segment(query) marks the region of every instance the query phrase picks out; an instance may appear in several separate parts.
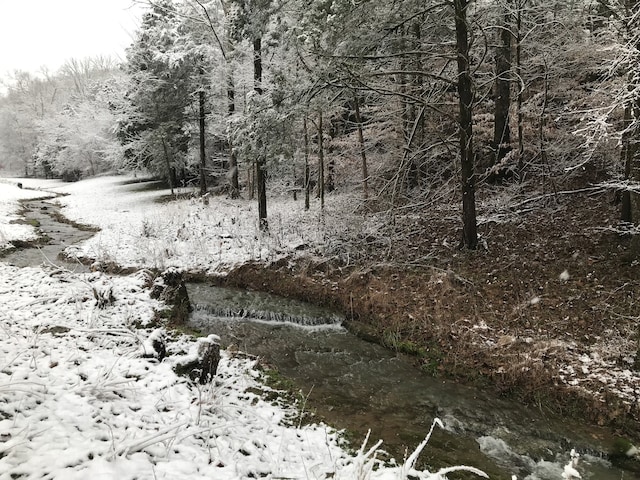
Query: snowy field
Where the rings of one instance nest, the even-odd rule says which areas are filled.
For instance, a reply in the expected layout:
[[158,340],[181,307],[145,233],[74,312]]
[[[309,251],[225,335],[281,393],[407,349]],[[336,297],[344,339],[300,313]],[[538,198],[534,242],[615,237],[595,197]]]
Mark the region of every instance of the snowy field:
[[[0,262],[0,480],[18,479],[217,479],[406,479],[408,473],[419,479],[439,479],[460,466],[434,473],[414,471],[413,465],[426,440],[403,464],[382,466],[375,458],[378,442],[352,453],[344,447],[338,433],[324,425],[298,425],[294,409],[268,403],[255,393],[262,388],[253,361],[223,352],[215,381],[203,387],[175,374],[172,367],[193,356],[196,339],[146,328],[160,304],[150,298],[144,272],[124,277],[112,277],[101,273],[75,274],[59,268],[16,268]],[[72,194],[55,200],[67,206],[65,213],[72,219],[99,226],[104,231],[81,247],[87,254],[95,253],[123,264],[161,266],[207,265],[212,272],[245,259],[270,256],[269,247],[288,246],[307,241],[299,232],[284,232],[269,245],[258,242],[250,205],[218,207],[187,200],[164,206],[153,202],[164,191],[128,194],[118,178],[109,177],[72,184],[24,181],[25,186]],[[0,186],[0,206],[4,215],[15,218],[21,198],[41,197],[43,192],[24,190],[3,182]],[[150,336],[173,335],[167,357],[161,362],[148,357]],[[28,237],[35,232],[13,222],[1,224],[6,241]],[[201,238],[171,241],[181,225],[200,225]],[[112,292],[113,302],[100,307],[94,292]],[[246,235],[238,239],[227,230],[232,217]],[[218,260],[208,258],[206,252],[218,242]],[[172,248],[172,255],[163,255],[160,249]]]
[[[265,234],[257,228],[257,206],[255,200],[227,200],[223,197],[212,198],[208,205],[199,198],[186,199],[160,204],[158,199],[169,194],[167,190],[144,191],[142,185],[126,184],[124,177],[102,177],[69,184],[41,184],[37,179],[22,180],[25,185],[70,195],[57,198],[56,202],[64,206],[63,213],[72,220],[99,227],[100,231],[73,253],[102,261],[114,261],[125,267],[151,267],[163,270],[169,267],[213,273],[221,273],[233,266],[251,260],[274,260],[299,248],[324,248],[332,232],[344,230],[345,226],[332,219],[332,215],[321,216],[319,212],[304,212],[304,202],[300,200],[292,207],[291,197],[269,198],[269,233]],[[327,202],[326,210],[354,208],[349,198],[337,198]],[[178,189],[176,193],[189,193]]]

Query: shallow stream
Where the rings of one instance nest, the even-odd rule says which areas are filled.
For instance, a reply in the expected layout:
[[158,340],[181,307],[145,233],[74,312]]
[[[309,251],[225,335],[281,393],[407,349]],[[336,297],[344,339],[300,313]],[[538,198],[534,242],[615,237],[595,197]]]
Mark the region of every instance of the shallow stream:
[[[613,466],[603,458],[613,443],[614,435],[607,430],[552,416],[494,395],[489,391],[429,377],[415,367],[412,359],[355,337],[340,326],[340,315],[316,307],[259,293],[217,288],[201,284],[189,284],[189,295],[196,308],[191,318],[191,324],[206,333],[220,334],[224,344],[260,357],[291,382],[300,393],[304,408],[332,425],[347,429],[356,447],[370,428],[372,442],[383,438],[385,447],[398,459],[409,453],[425,436],[436,416],[444,422],[446,430],[436,430],[429,444],[421,456],[422,465],[434,469],[443,466],[465,464],[483,469],[494,479],[510,479],[513,473],[521,480],[560,480],[571,449],[576,448],[582,455],[579,469],[584,479],[615,480],[638,478],[637,472],[625,471]],[[35,248],[23,248],[4,256],[1,260],[22,267],[53,263],[75,271],[88,271],[78,262],[62,260],[58,255],[68,246],[88,238],[93,234],[58,221],[55,213],[57,208],[48,202],[32,201],[25,204],[27,221],[36,225],[49,240]],[[450,478],[477,478],[451,474]]]
[[[188,288],[191,300],[196,307],[190,323],[204,333],[215,333],[221,336],[223,344],[260,357],[296,386],[307,408],[328,423],[349,429],[357,446],[370,428],[372,440],[383,439],[386,447],[395,458],[401,458],[423,440],[436,416],[443,421],[446,431],[436,431],[421,457],[422,465],[434,468],[458,464],[473,465],[486,471],[494,479],[510,479],[513,473],[520,479],[560,480],[572,447],[581,453],[580,470],[584,478],[607,480],[635,478],[635,474],[615,468],[603,458],[610,449],[614,438],[611,432],[549,415],[497,396],[488,391],[430,377],[415,367],[412,359],[356,337],[341,327],[336,313],[261,293],[190,284]],[[299,321],[294,318],[302,312]]]
[[95,232],[80,230],[71,224],[60,222],[59,207],[47,200],[34,200],[23,203],[25,220],[35,227],[41,237],[37,244],[27,248],[20,248],[2,256],[1,260],[9,264],[21,267],[44,265],[61,265],[70,270],[84,273],[90,269],[79,262],[61,255],[65,250],[69,246],[87,239],[93,236]]

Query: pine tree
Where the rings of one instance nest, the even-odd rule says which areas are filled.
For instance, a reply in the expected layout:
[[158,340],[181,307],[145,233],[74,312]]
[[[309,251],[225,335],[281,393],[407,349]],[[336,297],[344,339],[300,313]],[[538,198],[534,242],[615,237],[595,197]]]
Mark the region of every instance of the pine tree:
[[130,88],[127,94],[128,108],[122,112],[122,120],[119,127],[119,136],[127,149],[127,154],[137,166],[148,168],[153,172],[164,175],[172,189],[177,185],[178,171],[184,175],[189,142],[188,127],[188,108],[193,101],[191,94],[195,90],[193,80],[193,65],[182,50],[174,48],[180,44],[180,20],[175,6],[171,0],[162,0],[152,4],[150,11],[144,14],[138,35],[127,52],[126,72],[130,78]]

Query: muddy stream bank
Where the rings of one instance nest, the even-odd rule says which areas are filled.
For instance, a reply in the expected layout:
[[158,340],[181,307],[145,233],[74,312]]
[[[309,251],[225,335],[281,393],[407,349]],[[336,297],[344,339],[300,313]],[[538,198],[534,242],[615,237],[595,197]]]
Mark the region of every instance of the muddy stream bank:
[[[188,285],[190,298],[196,308],[190,319],[191,325],[204,333],[215,333],[221,336],[224,345],[259,357],[290,384],[291,390],[298,392],[304,409],[324,421],[347,430],[356,448],[369,428],[372,441],[384,439],[384,447],[399,459],[408,448],[408,454],[426,435],[435,416],[443,421],[447,429],[436,431],[421,457],[423,464],[435,468],[447,465],[465,464],[484,469],[493,479],[510,479],[512,474],[531,480],[560,479],[571,449],[575,448],[583,455],[579,467],[582,477],[606,480],[640,478],[640,472],[614,467],[606,457],[617,442],[615,432],[544,414],[541,410],[528,408],[480,389],[430,377],[416,368],[411,359],[354,336],[342,328],[340,314],[309,305],[255,292],[219,288],[200,283]],[[58,207],[47,201],[25,201],[25,220],[37,227],[44,239],[31,247],[23,245],[0,260],[20,267],[55,264],[81,274],[89,269],[74,260],[63,260],[61,254],[66,247],[89,238],[93,233],[60,221]],[[451,478],[477,478],[452,475]]]

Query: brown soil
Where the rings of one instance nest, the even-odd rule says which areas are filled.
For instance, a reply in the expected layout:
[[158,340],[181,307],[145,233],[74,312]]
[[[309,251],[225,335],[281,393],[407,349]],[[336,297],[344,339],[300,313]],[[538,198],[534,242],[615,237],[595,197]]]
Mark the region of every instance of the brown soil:
[[[551,197],[500,213],[479,227],[486,247],[473,252],[459,250],[455,241],[460,223],[455,212],[419,211],[387,225],[377,238],[355,240],[348,246],[361,261],[347,266],[341,255],[329,260],[304,254],[269,265],[246,264],[233,271],[217,283],[264,291],[338,308],[347,316],[351,330],[399,350],[416,354],[416,359],[427,373],[474,381],[547,409],[618,427],[627,435],[640,439],[640,409],[637,402],[619,397],[616,390],[585,375],[580,378],[580,356],[598,351],[607,356],[612,369],[631,370],[637,347],[640,281],[637,251],[630,240],[602,227],[617,224],[617,208],[610,203],[610,195],[582,193]],[[574,364],[579,384],[563,381],[562,368]],[[631,378],[626,386],[640,390]]]

